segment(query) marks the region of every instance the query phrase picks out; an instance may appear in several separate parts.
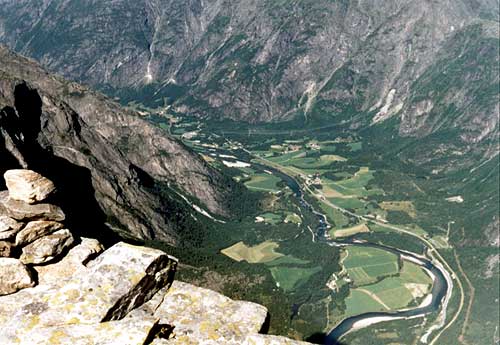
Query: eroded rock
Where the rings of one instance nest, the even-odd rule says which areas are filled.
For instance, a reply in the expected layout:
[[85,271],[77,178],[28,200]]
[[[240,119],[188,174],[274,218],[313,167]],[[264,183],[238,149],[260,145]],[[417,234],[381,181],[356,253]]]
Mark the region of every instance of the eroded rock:
[[[75,345],[123,345],[137,345],[144,344],[154,330],[157,320],[149,318],[138,320],[125,320],[115,321],[93,324],[73,324],[50,327],[38,329],[36,332],[30,332],[18,335],[18,344],[43,345],[53,345],[57,344],[64,345],[68,344]],[[2,337],[0,334],[0,341]]]
[[29,204],[23,201],[13,199],[7,196],[9,195],[4,193],[0,195],[0,204],[5,208],[7,215],[14,219],[22,221],[31,220],[40,220],[63,221],[65,218],[64,212],[57,206],[49,204]]
[[266,320],[268,312],[266,308],[254,303],[243,301],[235,301],[225,296],[213,291],[182,282],[175,281],[170,289],[163,294],[159,293],[149,302],[128,314],[132,318],[140,318],[151,314],[159,318],[161,324],[168,324],[174,326],[174,332],[173,339],[168,339],[174,344],[239,344],[243,342],[248,334],[258,333],[262,328]]
[[4,295],[11,294],[21,289],[34,286],[34,282],[31,274],[27,267],[23,264],[20,260],[12,258],[4,258],[0,257],[0,295]]
[[74,243],[74,239],[70,231],[65,229],[54,232],[53,234],[42,237],[22,248],[21,261],[26,264],[39,264],[49,262],[59,256],[63,251]]
[[45,200],[55,189],[53,182],[39,174],[33,171],[25,169],[13,169],[5,172],[4,177],[9,192],[10,198],[23,201],[27,203],[33,203]]
[[31,221],[21,230],[17,233],[15,242],[17,246],[22,246],[34,241],[46,235],[48,235],[58,230],[63,228],[63,224],[53,221]]
[[23,227],[23,223],[17,221],[7,216],[4,216],[0,215],[0,240],[10,239],[10,238],[14,237],[19,230]]
[[170,284],[174,276],[177,260],[158,250],[118,243],[100,255],[90,266],[55,284],[39,285],[31,289],[24,289],[13,295],[0,297],[0,334],[5,342],[9,344],[22,337],[29,339],[29,334],[34,334],[46,328],[74,324],[93,324],[121,319],[130,311],[149,299],[160,289]]
[[38,274],[38,280],[39,284],[58,286],[62,286],[67,279],[73,275],[86,274],[87,268],[84,264],[90,259],[103,251],[104,247],[95,239],[82,238],[81,243],[71,249],[65,257],[60,261],[51,265],[35,266],[34,268]]
[[12,243],[5,241],[0,241],[0,257],[10,257],[12,253],[13,245]]

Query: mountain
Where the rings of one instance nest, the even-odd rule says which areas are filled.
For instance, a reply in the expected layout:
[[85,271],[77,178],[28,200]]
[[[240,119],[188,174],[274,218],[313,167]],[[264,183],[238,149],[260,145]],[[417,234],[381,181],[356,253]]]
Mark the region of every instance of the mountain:
[[59,197],[67,208],[72,226],[84,233],[94,228],[97,233],[104,222],[129,236],[144,239],[157,239],[173,244],[179,244],[194,231],[193,214],[198,212],[189,205],[194,203],[218,215],[226,216],[231,213],[226,201],[234,183],[209,166],[196,154],[145,120],[138,114],[122,108],[116,103],[103,96],[77,84],[68,82],[47,72],[33,61],[16,55],[4,47],[0,47],[0,154],[1,158],[0,173],[14,167],[33,168],[43,173],[59,184]]
[[[151,103],[168,101],[180,110],[228,117],[251,122],[286,120],[296,115],[333,114],[349,114],[353,111],[370,113],[369,120],[378,121],[393,115],[402,114],[401,131],[407,134],[424,133],[438,121],[423,115],[431,111],[434,105],[414,98],[425,82],[438,69],[453,68],[453,62],[441,66],[450,53],[450,46],[458,45],[465,39],[476,39],[478,35],[488,47],[471,47],[486,51],[498,38],[498,0],[422,1],[351,1],[309,0],[277,1],[273,0],[237,1],[220,0],[202,1],[145,0],[141,1],[121,0],[111,2],[66,0],[53,1],[43,0],[4,1],[0,13],[0,40],[22,54],[33,57],[51,70],[123,97],[142,98]],[[485,56],[483,63],[493,62],[495,57]],[[467,72],[464,65],[453,72]],[[416,116],[419,120],[417,126],[412,125]]]

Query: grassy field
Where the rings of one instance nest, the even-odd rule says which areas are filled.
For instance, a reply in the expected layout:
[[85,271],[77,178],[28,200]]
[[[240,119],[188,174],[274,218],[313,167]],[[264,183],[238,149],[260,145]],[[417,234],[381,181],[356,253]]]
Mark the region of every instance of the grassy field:
[[265,223],[269,224],[274,225],[278,224],[282,222],[282,216],[278,214],[267,212],[269,213],[265,213],[258,216],[261,217]]
[[290,265],[304,265],[310,263],[310,261],[305,260],[297,258],[294,257],[290,255],[286,255],[269,262],[265,263],[268,266]]
[[305,282],[313,275],[321,271],[321,267],[305,268],[279,266],[269,268],[274,279],[279,286],[279,287],[288,292],[293,290]]
[[232,246],[225,249],[221,250],[221,253],[229,257],[234,260],[239,262],[243,260],[249,263],[267,263],[284,256],[284,254],[278,253],[275,251],[280,245],[276,243],[271,241],[267,241],[252,247],[248,246],[242,242],[239,242]]
[[407,213],[411,218],[416,218],[416,215],[417,216],[415,207],[411,201],[384,201],[379,204],[379,206],[383,209],[387,211],[399,211]]
[[375,281],[381,277],[382,277],[399,273],[399,267],[398,258],[396,255],[386,251],[378,249],[366,247],[350,246],[347,250],[347,256],[343,262],[343,264],[347,271],[349,276],[357,286],[365,285]]
[[286,223],[292,223],[298,225],[300,225],[302,222],[302,220],[300,216],[295,213],[288,213],[284,221]]
[[400,277],[389,277],[375,284],[365,286],[357,289],[369,292],[374,299],[384,305],[388,309],[392,310],[406,307],[413,300],[413,296],[409,289],[405,285],[405,281]]
[[249,181],[245,182],[245,185],[248,189],[253,190],[264,191],[276,193],[281,190],[277,187],[277,183],[281,181],[279,178],[271,174],[267,174],[263,173],[264,174],[259,174],[253,175]]
[[369,228],[366,224],[362,223],[364,224],[359,224],[351,227],[338,229],[333,229],[329,231],[330,235],[331,236],[335,238],[347,237],[360,233],[365,233],[370,232]]
[[386,311],[387,309],[380,303],[375,300],[369,295],[361,291],[355,290],[351,290],[350,294],[346,300],[346,306],[345,317],[356,315],[370,311]]

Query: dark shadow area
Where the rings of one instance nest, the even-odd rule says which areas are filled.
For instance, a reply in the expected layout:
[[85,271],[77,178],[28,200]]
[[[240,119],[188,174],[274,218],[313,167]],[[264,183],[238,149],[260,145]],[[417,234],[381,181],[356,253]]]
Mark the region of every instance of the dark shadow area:
[[260,333],[264,334],[268,334],[270,327],[270,315],[271,314],[267,313],[266,318],[259,332]]
[[305,341],[315,344],[332,345],[347,345],[346,343],[336,340],[326,334],[326,333],[319,332],[312,335],[305,339]]
[[[119,241],[120,237],[110,230],[105,224],[107,217],[100,207],[95,198],[95,190],[92,184],[91,173],[89,169],[74,164],[62,158],[56,157],[49,151],[42,148],[37,139],[41,130],[42,108],[42,101],[36,90],[32,90],[25,84],[18,84],[15,89],[15,112],[12,108],[3,110],[3,115],[0,119],[0,125],[10,136],[28,164],[29,168],[52,180],[57,188],[57,192],[47,202],[53,203],[61,207],[66,215],[65,225],[77,236],[96,238],[107,247]],[[2,148],[0,147],[2,165],[1,170],[18,168],[19,164],[7,155],[5,162]],[[71,123],[72,128],[78,135],[80,126],[75,116],[65,119]]]

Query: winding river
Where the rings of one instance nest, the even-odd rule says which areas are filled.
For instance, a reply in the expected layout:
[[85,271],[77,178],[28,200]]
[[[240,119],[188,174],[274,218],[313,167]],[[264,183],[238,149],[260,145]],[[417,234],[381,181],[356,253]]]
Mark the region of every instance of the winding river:
[[444,301],[447,297],[450,288],[447,277],[448,273],[443,269],[421,255],[378,244],[358,241],[352,238],[340,241],[333,241],[326,236],[328,227],[328,223],[325,215],[316,211],[312,205],[305,200],[303,191],[297,181],[292,177],[275,168],[269,166],[256,163],[252,163],[252,167],[263,171],[266,170],[281,178],[294,193],[299,200],[300,204],[304,211],[313,213],[318,219],[318,225],[315,232],[316,238],[333,246],[342,247],[354,245],[381,249],[398,255],[401,259],[411,261],[419,265],[425,269],[429,275],[433,277],[433,285],[431,293],[431,298],[426,299],[420,306],[391,312],[370,312],[346,318],[335,327],[327,336],[326,344],[330,345],[341,344],[341,338],[351,331],[379,322],[400,319],[419,318],[439,310]]

